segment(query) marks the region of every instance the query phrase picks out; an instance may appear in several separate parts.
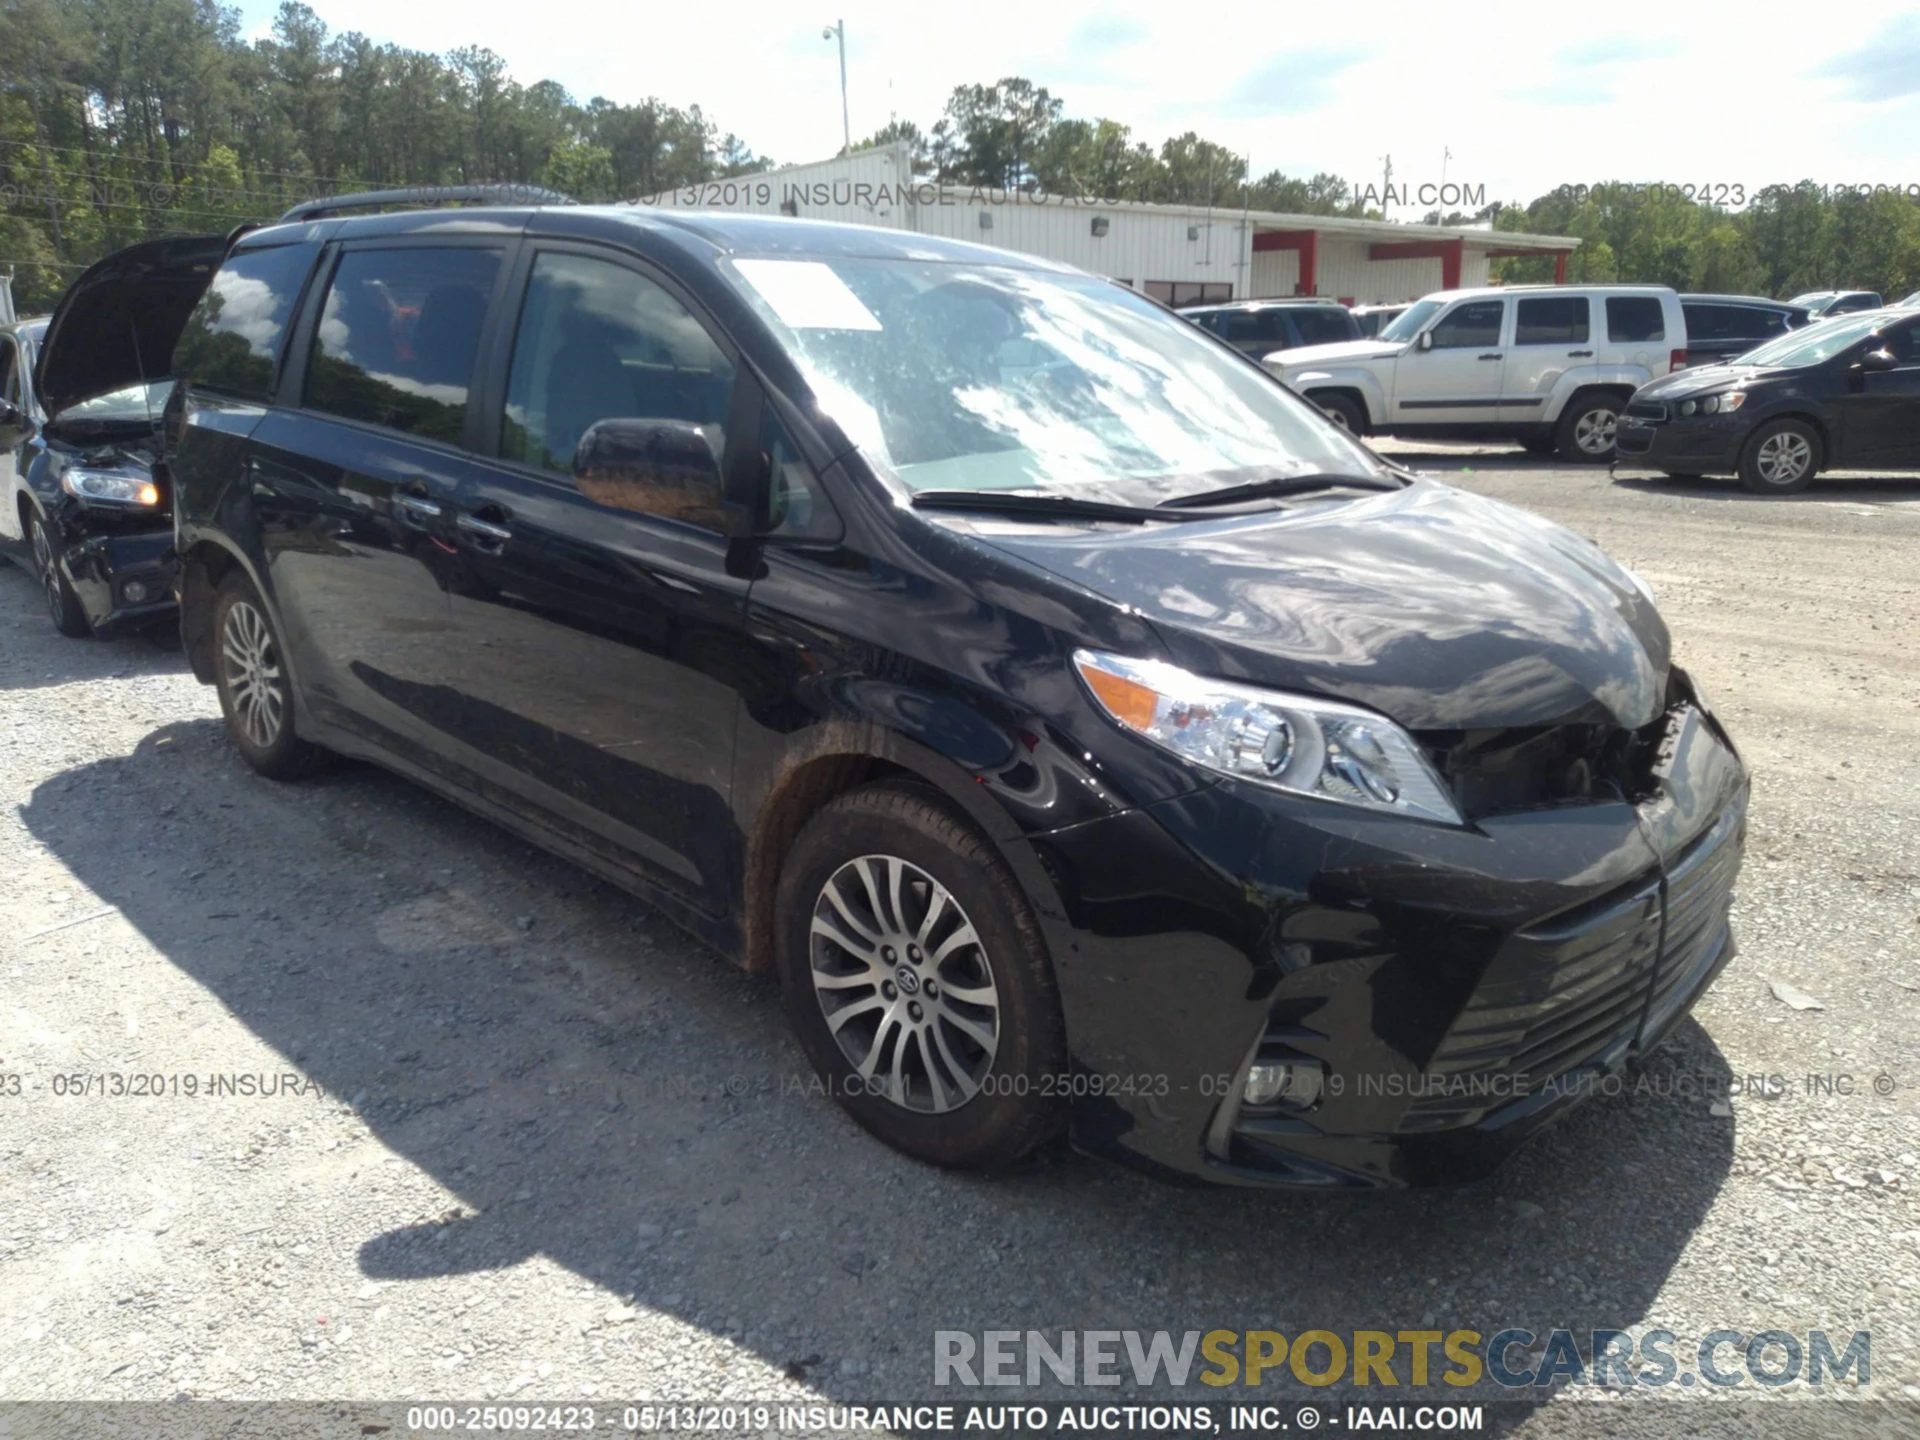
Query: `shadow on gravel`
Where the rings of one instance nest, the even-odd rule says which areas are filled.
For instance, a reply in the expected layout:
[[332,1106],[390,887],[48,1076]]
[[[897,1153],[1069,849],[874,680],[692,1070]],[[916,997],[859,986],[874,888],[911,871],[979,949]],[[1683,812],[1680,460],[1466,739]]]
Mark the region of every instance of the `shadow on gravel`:
[[[157,730],[131,755],[73,768],[41,785],[21,812],[30,832],[186,974],[331,1096],[349,1099],[383,1144],[461,1199],[442,1214],[383,1233],[355,1234],[329,1263],[395,1281],[496,1269],[542,1254],[616,1296],[724,1335],[830,1397],[854,1401],[1036,1399],[1034,1392],[933,1390],[935,1329],[1448,1330],[1625,1328],[1643,1320],[1728,1176],[1734,1122],[1709,1115],[1709,1091],[1727,1085],[1728,1068],[1704,1030],[1689,1020],[1643,1078],[1583,1106],[1490,1181],[1452,1191],[1324,1196],[1167,1188],[1056,1149],[999,1179],[937,1172],[885,1151],[814,1092],[770,981],[740,975],[620,893],[372,767],[351,767],[302,786],[274,786],[245,772],[213,721]],[[316,1189],[305,1208],[351,1216],[356,1193],[343,1164],[337,1190]],[[248,1179],[207,1168],[195,1184],[239,1207]],[[1190,1385],[1161,1399],[1258,1400],[1263,1392]],[[1395,1393],[1407,1401],[1499,1398],[1481,1386]],[[165,804],[177,807],[164,843],[128,820]],[[212,1053],[180,1057],[167,1068],[230,1069]],[[1290,1379],[1265,1398],[1305,1397]]]
[[18,624],[43,629],[57,647],[55,664],[17,663],[0,667],[0,692],[46,688],[77,680],[183,672],[187,669],[176,627],[167,621],[147,629],[106,639],[70,639],[54,633],[39,583],[15,563],[0,558],[0,625]]

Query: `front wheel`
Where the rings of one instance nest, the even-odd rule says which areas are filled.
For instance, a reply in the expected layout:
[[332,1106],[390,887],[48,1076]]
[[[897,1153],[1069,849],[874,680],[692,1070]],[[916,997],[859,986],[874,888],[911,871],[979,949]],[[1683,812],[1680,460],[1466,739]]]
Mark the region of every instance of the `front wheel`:
[[776,897],[776,956],[788,1015],[817,1074],[856,1122],[899,1151],[945,1167],[990,1168],[1008,1165],[1057,1133],[1064,1123],[1066,1048],[1052,972],[1036,922],[1015,879],[988,843],[927,794],[901,786],[875,785],[830,801],[800,832],[783,865]]
[[251,768],[270,779],[293,780],[312,770],[323,752],[296,734],[291,681],[284,662],[284,649],[263,601],[251,583],[236,569],[220,587],[215,604],[214,627],[218,647],[215,682],[229,738]]
[[1556,449],[1562,459],[1575,464],[1605,464],[1615,456],[1615,439],[1623,403],[1615,396],[1598,392],[1574,397],[1561,417],[1556,432]]
[[93,631],[77,595],[63,573],[60,564],[64,546],[57,534],[41,516],[33,515],[28,521],[35,572],[41,583],[46,604],[55,629],[63,636],[79,639],[92,638]]
[[1324,394],[1311,397],[1313,403],[1333,422],[1352,436],[1358,437],[1364,434],[1366,429],[1366,417],[1360,406],[1350,397],[1339,394]]
[[1741,455],[1739,477],[1745,489],[1753,493],[1766,496],[1782,496],[1797,493],[1807,488],[1817,473],[1823,460],[1823,448],[1819,434],[1802,420],[1780,419],[1760,426],[1750,438]]

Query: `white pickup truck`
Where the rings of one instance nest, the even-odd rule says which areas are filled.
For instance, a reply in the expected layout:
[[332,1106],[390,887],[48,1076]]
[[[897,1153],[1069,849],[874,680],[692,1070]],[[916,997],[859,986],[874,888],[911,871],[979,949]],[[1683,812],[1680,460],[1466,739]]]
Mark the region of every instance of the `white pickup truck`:
[[1604,463],[1612,459],[1617,419],[1634,389],[1686,365],[1687,330],[1678,294],[1667,286],[1497,286],[1440,292],[1417,301],[1373,339],[1292,349],[1263,357],[1262,366],[1354,433],[1422,437],[1511,439],[1538,453],[1555,452],[1572,463]]

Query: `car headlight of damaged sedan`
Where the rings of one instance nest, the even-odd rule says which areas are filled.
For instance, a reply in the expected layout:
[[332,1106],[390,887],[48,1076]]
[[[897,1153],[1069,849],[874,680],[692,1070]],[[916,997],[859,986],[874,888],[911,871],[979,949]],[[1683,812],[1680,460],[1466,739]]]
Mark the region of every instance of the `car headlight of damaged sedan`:
[[1293,794],[1452,825],[1463,823],[1450,795],[1411,736],[1391,720],[1362,708],[1327,700],[1200,677],[1172,665],[1080,650],[1073,663],[1101,709],[1118,724],[1192,763],[1229,776]]
[[1730,413],[1740,408],[1746,397],[1744,393],[1735,391],[1682,401],[1678,407],[1678,415],[1689,416],[1697,413],[1702,414]]
[[156,507],[159,502],[159,489],[151,480],[136,475],[74,467],[63,472],[61,483],[66,492],[84,501],[106,502],[145,507]]

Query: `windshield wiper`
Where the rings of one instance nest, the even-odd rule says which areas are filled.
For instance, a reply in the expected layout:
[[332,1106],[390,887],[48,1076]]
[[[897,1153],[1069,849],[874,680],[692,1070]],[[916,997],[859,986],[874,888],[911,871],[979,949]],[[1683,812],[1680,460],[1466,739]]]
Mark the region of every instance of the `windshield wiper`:
[[1243,501],[1343,488],[1383,491],[1395,490],[1413,482],[1410,478],[1387,475],[1376,476],[1318,473],[1268,478],[1177,497],[1160,502],[1156,508],[1170,509],[1213,507]]
[[1156,521],[1192,520],[1203,517],[1169,513],[1158,507],[1141,507],[1069,496],[993,490],[942,490],[919,491],[910,502],[915,508],[949,510],[999,511],[1007,513],[1109,520],[1135,524]]

